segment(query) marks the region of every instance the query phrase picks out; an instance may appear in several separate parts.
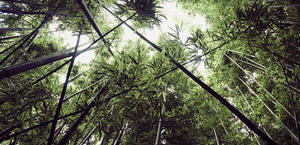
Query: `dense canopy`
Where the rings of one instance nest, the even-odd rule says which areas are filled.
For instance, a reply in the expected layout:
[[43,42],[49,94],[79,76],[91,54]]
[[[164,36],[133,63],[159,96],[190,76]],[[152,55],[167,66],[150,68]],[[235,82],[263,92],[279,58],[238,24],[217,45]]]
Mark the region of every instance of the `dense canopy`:
[[232,144],[278,144],[287,145],[300,144],[299,138],[300,134],[299,121],[300,109],[300,3],[295,0],[113,0],[0,0],[0,144],[15,145],[63,144],[128,145],[171,145]]

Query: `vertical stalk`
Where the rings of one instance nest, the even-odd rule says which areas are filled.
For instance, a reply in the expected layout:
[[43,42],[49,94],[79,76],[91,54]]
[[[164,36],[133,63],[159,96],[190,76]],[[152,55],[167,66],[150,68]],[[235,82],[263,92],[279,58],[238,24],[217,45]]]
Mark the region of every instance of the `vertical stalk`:
[[[300,137],[300,132],[298,120],[297,115],[295,109],[295,104],[294,102],[295,98],[293,94],[293,92],[291,92],[291,90],[288,79],[285,67],[280,63],[283,70],[285,76],[285,80],[288,87],[288,91],[290,95],[288,96],[290,96],[289,99],[290,100],[293,113],[295,123],[295,127],[298,135],[298,140]],[[300,140],[297,141],[298,145],[300,145]]]
[[[81,8],[88,20],[91,24],[99,36],[100,37],[102,37],[102,34],[96,23],[92,17],[92,16],[87,7],[83,1],[84,0],[76,0],[80,8]],[[111,50],[110,46],[107,41],[103,38],[102,40],[105,45],[107,46],[108,50],[111,54],[113,56],[114,56],[113,52]]]
[[121,143],[122,136],[126,127],[127,122],[126,124],[125,122],[120,130],[118,135],[116,139],[115,140],[113,145],[120,145]]
[[[104,92],[109,82],[110,81],[108,81],[95,96],[93,100],[89,104],[83,112],[78,118],[75,122],[69,129],[59,142],[58,145],[63,145],[67,144],[68,141],[72,134],[77,128],[81,122],[89,112],[95,105],[96,104],[95,100],[98,99],[99,99],[100,95],[103,95]],[[100,104],[104,103],[102,102],[104,101],[100,101]]]
[[68,82],[69,81],[69,77],[70,77],[72,69],[74,64],[75,58],[77,51],[80,39],[81,33],[81,29],[80,32],[78,36],[76,45],[74,53],[72,57],[72,59],[69,67],[68,70],[66,77],[65,83],[62,90],[60,99],[59,100],[58,104],[54,118],[52,122],[52,125],[49,138],[48,139],[48,143],[46,144],[51,145],[53,143],[53,139],[54,135],[57,122],[58,119],[60,114],[60,109],[61,111],[62,106],[66,91]]
[[213,128],[213,131],[216,139],[217,145],[219,145],[219,142],[217,134],[215,130],[215,128]]
[[[85,135],[82,141],[79,145],[85,145],[83,144],[87,141],[85,140],[88,140],[95,131],[96,129],[99,125],[100,124],[97,125],[89,132]],[[76,142],[75,141],[75,143],[76,143]]]

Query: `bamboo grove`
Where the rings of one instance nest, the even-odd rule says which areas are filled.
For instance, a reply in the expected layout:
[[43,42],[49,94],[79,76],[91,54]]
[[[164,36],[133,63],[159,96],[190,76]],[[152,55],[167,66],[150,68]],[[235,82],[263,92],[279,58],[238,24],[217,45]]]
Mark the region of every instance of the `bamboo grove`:
[[[158,42],[151,41],[143,32],[161,24],[164,19],[170,19],[163,14],[161,5],[170,1],[161,0],[4,0],[0,0],[0,143],[9,145],[20,144],[60,144],[85,144],[118,145],[122,144],[147,145],[153,144],[157,145],[238,144],[287,144],[299,144],[300,130],[299,126],[300,106],[300,3],[295,0],[178,0],[171,1],[192,15],[202,14],[211,27],[205,30],[201,29],[200,23],[189,32],[187,39],[183,40],[183,28],[190,22],[184,22],[180,25],[176,25],[172,32],[161,33]],[[66,48],[63,44],[63,38],[53,37],[54,32],[69,30],[77,38],[72,43],[72,48]],[[90,51],[95,51],[95,59],[87,64],[75,62],[79,56]],[[125,26],[139,38],[134,41],[127,41],[124,45],[122,37],[126,35]],[[83,36],[87,36],[91,42],[81,49]],[[206,64],[204,73],[199,73],[198,67],[202,63]],[[55,30],[51,30],[51,24],[59,25]]]

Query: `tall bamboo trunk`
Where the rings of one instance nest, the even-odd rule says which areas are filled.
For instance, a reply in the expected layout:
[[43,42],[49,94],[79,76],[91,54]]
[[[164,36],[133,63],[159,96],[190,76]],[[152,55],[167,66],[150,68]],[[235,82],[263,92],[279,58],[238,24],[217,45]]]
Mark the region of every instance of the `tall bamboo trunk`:
[[106,133],[104,133],[104,135],[103,139],[101,143],[101,145],[108,145],[110,136]]
[[48,139],[48,143],[46,144],[51,145],[52,145],[52,144],[54,140],[54,135],[56,127],[57,121],[59,117],[62,106],[66,91],[68,84],[69,78],[71,74],[71,72],[73,68],[74,63],[77,52],[77,50],[79,45],[81,33],[81,29],[80,31],[77,39],[77,42],[75,48],[73,56],[72,54],[72,59],[69,66],[68,71],[66,75],[66,79],[62,90],[61,93],[61,94],[56,110],[52,124],[50,134]]
[[6,37],[0,38],[0,42],[6,40],[14,39],[17,38],[27,36],[25,35],[18,35],[20,36],[16,36]]
[[[88,20],[91,24],[99,36],[100,37],[102,37],[103,36],[101,32],[96,23],[92,17],[92,16],[87,7],[83,1],[84,0],[76,0],[80,8],[81,8]],[[104,44],[105,44],[112,56],[114,56],[113,52],[111,50],[110,46],[104,38],[102,40]]]
[[119,133],[116,139],[115,140],[113,145],[120,145],[121,143],[122,137],[124,133],[124,131],[126,127],[127,122],[126,124],[125,122],[119,131]]
[[0,0],[2,1],[9,2],[20,3],[32,5],[44,5],[46,4],[38,3],[29,2],[22,0],[24,1],[18,0]]
[[19,31],[27,31],[34,30],[34,28],[0,28],[0,33],[14,32]]

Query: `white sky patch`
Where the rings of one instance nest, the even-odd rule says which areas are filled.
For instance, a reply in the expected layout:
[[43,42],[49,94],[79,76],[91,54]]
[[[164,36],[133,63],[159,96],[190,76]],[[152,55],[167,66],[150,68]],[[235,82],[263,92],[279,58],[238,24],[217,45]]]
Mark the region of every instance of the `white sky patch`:
[[[52,33],[54,37],[59,37],[63,38],[63,43],[67,48],[71,48],[76,46],[78,35],[72,35],[74,34],[70,31],[66,30],[65,31],[61,31],[55,32]],[[75,62],[76,63],[80,62],[81,63],[88,63],[94,59],[95,57],[95,52],[94,50],[90,50],[76,57]],[[81,35],[79,45],[82,45],[81,47],[78,48],[78,50],[81,50],[86,48],[91,41],[89,39],[86,35]],[[57,23],[54,23],[50,24],[50,29],[51,31],[55,31],[58,27],[58,25]],[[86,44],[87,45],[83,45],[84,44]]]

